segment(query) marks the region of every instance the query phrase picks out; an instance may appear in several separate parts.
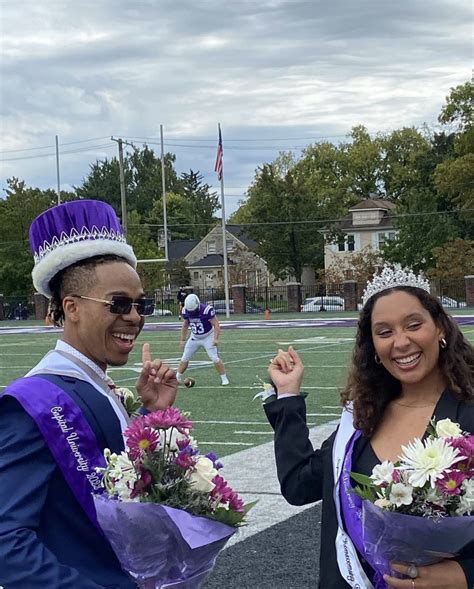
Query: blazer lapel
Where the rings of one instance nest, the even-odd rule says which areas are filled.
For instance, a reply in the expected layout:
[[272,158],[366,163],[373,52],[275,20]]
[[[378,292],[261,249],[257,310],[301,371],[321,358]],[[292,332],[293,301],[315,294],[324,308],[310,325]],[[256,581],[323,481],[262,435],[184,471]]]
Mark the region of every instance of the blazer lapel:
[[105,447],[107,447],[113,452],[120,452],[124,450],[124,443],[119,420],[110,403],[109,399],[105,396],[97,391],[91,384],[77,380],[74,386],[74,391],[88,409],[91,416],[91,427],[99,432],[99,437],[105,441]]

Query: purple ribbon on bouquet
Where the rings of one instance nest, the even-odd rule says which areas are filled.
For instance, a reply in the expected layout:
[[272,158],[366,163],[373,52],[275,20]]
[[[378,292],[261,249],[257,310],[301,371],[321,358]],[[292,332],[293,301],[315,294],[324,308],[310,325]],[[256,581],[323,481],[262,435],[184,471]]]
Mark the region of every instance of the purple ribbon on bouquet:
[[345,456],[341,477],[340,486],[340,501],[346,530],[353,542],[357,550],[376,572],[373,581],[375,589],[385,589],[386,585],[381,572],[376,567],[372,559],[367,553],[365,549],[363,538],[362,507],[362,498],[355,494],[352,487],[350,473],[352,469],[352,456],[355,443],[361,435],[361,431],[357,429],[352,436],[347,446]]

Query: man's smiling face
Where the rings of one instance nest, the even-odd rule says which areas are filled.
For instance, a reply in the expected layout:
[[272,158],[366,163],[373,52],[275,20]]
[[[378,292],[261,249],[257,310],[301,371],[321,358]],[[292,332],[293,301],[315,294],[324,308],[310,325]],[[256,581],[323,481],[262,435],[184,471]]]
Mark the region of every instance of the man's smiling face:
[[[105,370],[107,365],[120,366],[126,363],[144,323],[144,318],[138,314],[134,305],[128,314],[117,315],[110,312],[110,306],[104,303],[75,297],[66,297],[63,306],[71,311],[66,314],[65,335],[64,340]],[[100,264],[90,270],[95,274],[92,286],[74,294],[100,299],[109,300],[115,295],[119,295],[129,297],[134,300],[145,297],[139,276],[133,268],[125,262],[114,261]]]

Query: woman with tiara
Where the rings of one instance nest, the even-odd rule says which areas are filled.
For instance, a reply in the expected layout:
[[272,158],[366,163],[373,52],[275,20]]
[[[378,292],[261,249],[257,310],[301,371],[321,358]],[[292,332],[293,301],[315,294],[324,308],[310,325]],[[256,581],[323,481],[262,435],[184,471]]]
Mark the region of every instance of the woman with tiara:
[[368,284],[364,293],[348,382],[341,395],[343,411],[337,430],[315,451],[309,441],[304,398],[299,394],[305,367],[292,347],[280,351],[270,362],[269,373],[277,391],[277,399],[264,405],[267,417],[275,432],[275,451],[278,475],[283,495],[290,504],[301,505],[322,500],[320,575],[320,589],[368,589],[387,586],[397,589],[472,589],[474,585],[474,539],[455,559],[445,559],[435,564],[416,567],[407,563],[391,563],[393,575],[382,575],[371,567],[365,555],[360,518],[354,516],[347,498],[352,491],[350,477],[341,476],[345,469],[370,476],[374,467],[386,460],[396,462],[403,449],[413,438],[422,438],[430,421],[448,418],[460,425],[462,431],[474,433],[474,349],[466,339],[453,319],[447,315],[438,300],[429,293],[429,282],[400,267],[387,267]]

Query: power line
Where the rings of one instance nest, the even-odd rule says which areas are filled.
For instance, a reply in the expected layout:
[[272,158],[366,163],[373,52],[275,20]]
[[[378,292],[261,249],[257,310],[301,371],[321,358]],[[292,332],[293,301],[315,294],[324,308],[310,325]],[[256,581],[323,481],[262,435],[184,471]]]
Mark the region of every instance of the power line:
[[[255,138],[256,137],[240,138],[225,137],[225,144],[228,149],[238,149],[235,147],[227,145],[230,143],[240,143],[245,142],[252,143],[256,142],[289,141],[304,141],[308,142],[326,140],[324,139],[350,138],[350,132],[342,134],[312,135],[307,136]],[[185,143],[167,143],[171,146],[182,147],[195,147],[187,144],[197,142],[211,142],[211,146],[204,145],[196,147],[209,148],[214,148],[216,143],[216,138],[198,137],[179,137],[167,136],[172,141]],[[0,154],[6,154],[55,148],[53,144],[43,146],[22,148],[9,150],[0,150]],[[120,135],[125,139],[159,143],[159,138],[155,136],[136,136]],[[108,139],[110,135],[72,141],[60,144],[66,146]],[[432,123],[427,125],[412,126],[417,130],[429,128],[442,128],[443,126],[436,123]],[[393,132],[395,129],[373,132],[368,132],[368,136],[375,137],[380,134],[387,134]],[[293,149],[290,145],[281,149]],[[300,149],[302,146],[295,146],[294,149]],[[274,149],[279,149],[275,146]]]
[[[26,151],[30,151],[44,149],[50,149],[54,147],[54,145],[47,145],[47,146],[18,149],[8,150],[0,150],[0,154],[7,153],[13,153]],[[108,138],[108,136],[99,137],[88,139],[75,141],[63,143],[61,143],[61,146],[64,146],[89,142],[94,141],[102,140]]]
[[[108,143],[104,144],[90,146],[73,150],[61,151],[61,156],[69,154],[82,153],[90,151],[96,149],[104,149],[113,147],[113,144]],[[6,158],[0,159],[0,162],[16,161],[23,160],[36,159],[46,157],[56,156],[55,152],[50,153],[42,154],[27,156],[23,156],[10,158]]]

